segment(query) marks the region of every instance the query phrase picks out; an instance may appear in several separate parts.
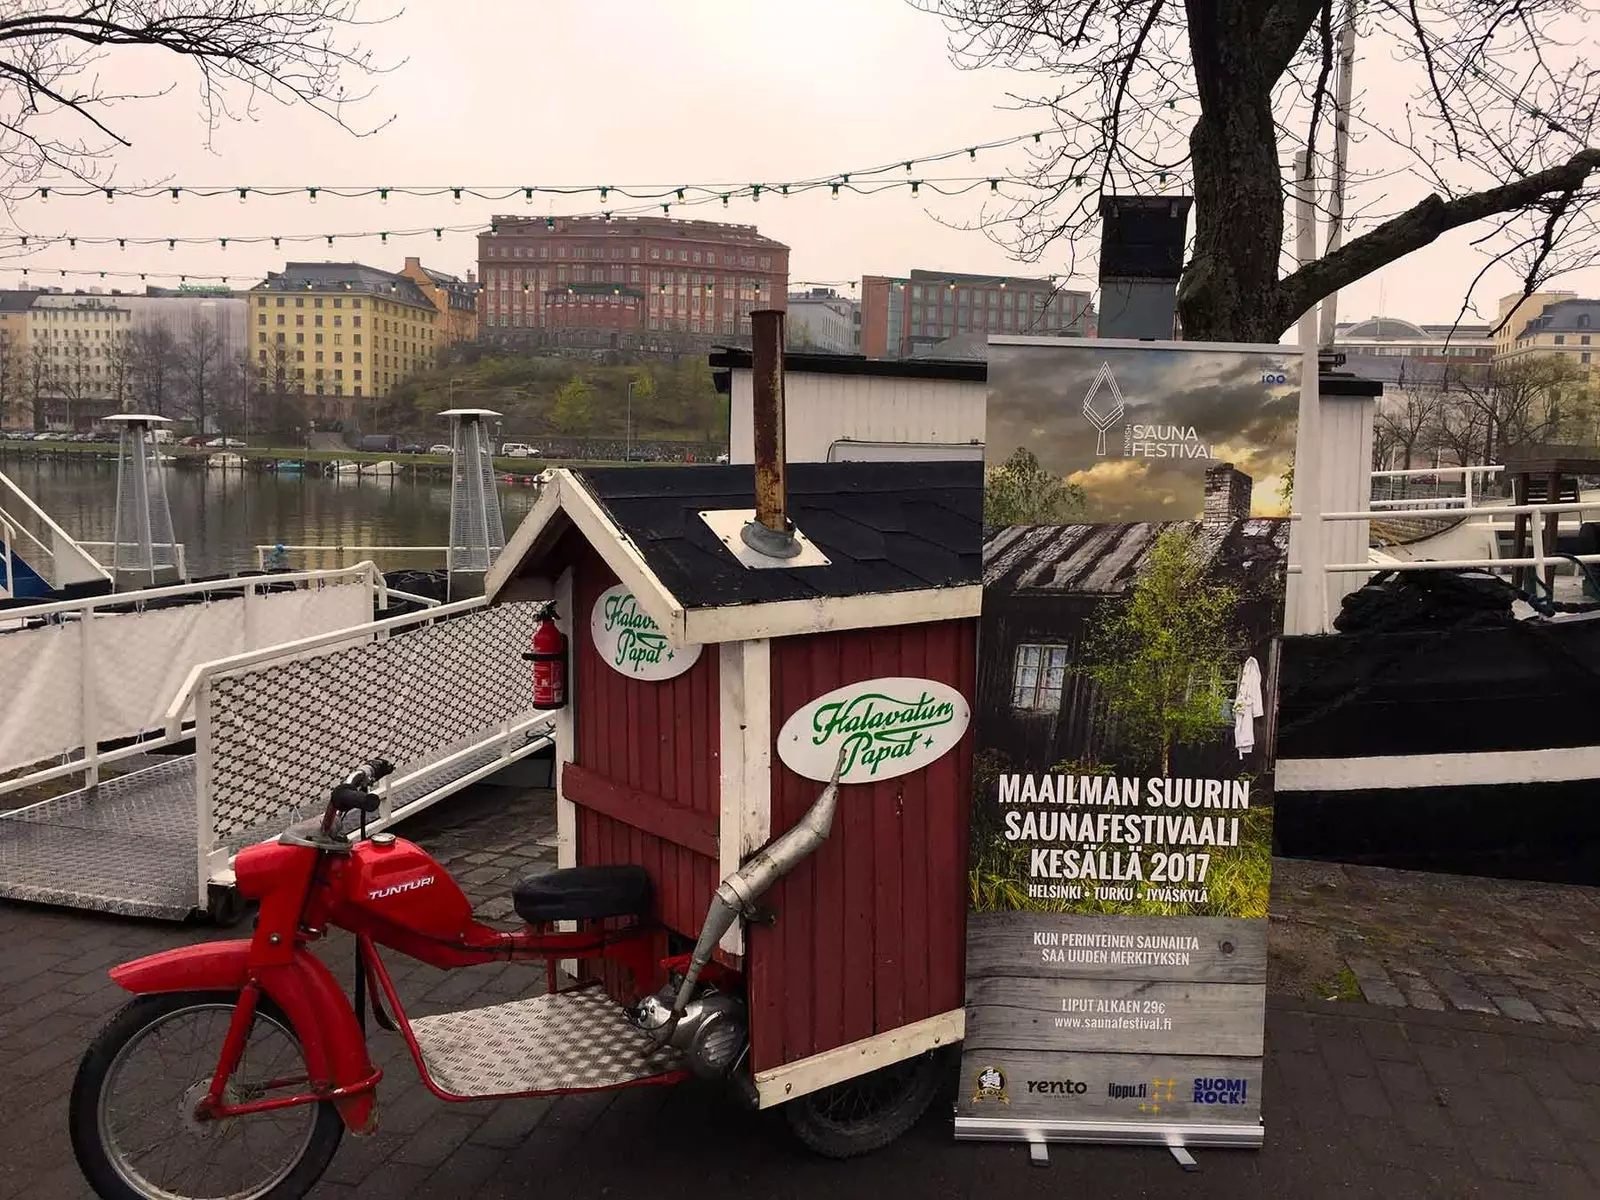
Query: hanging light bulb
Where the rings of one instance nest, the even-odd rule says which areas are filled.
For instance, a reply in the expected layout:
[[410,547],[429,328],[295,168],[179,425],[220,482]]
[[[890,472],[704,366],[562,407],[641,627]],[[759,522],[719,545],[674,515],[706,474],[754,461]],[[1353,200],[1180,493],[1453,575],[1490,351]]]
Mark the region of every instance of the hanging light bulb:
[[913,160],[908,160],[904,162],[904,168],[908,173],[913,170]]
[[969,160],[975,161],[977,152],[977,148],[968,148]]
[[531,205],[533,201],[535,192],[532,187],[523,188],[525,204]]
[[454,203],[459,205],[462,201],[462,188],[458,187],[451,188]]
[[334,244],[334,235],[327,235],[327,243],[331,248]]
[[238,199],[240,204],[245,204],[248,199],[249,187],[240,187],[238,190]]
[[225,237],[219,239],[221,249],[225,251],[229,240]]
[[380,242],[385,245],[387,244],[388,232],[380,232]]
[[435,228],[434,230],[436,237],[436,241],[442,240],[442,228]]
[[49,201],[49,187],[40,187],[38,190],[38,196],[42,204]]
[[120,237],[117,239],[119,250],[126,250],[126,239]]
[[664,214],[669,213],[670,209],[670,202],[664,202],[661,204],[661,208]]
[[274,236],[271,238],[274,248],[278,248],[280,245],[280,239],[278,236]]
[[108,187],[103,190],[108,204],[114,203],[115,195],[115,189]]
[[840,184],[836,183],[830,184],[831,194],[831,198],[836,201],[839,198],[840,190]]
[[675,191],[676,199],[681,202],[685,199],[685,188],[679,186]]
[[181,188],[177,187],[170,188],[170,199],[173,204],[177,204],[180,198]]
[[919,195],[920,181],[912,180],[910,186],[911,194],[914,198]]
[[721,195],[722,207],[727,208],[729,204],[729,193],[723,193]]
[[759,200],[762,188],[760,184],[752,184],[752,198],[753,202],[758,202]]
[[380,204],[388,205],[389,190],[388,187],[378,188],[378,193]]
[[176,240],[171,238],[167,239],[169,251],[171,251],[175,249]]
[[603,204],[607,199],[610,188],[607,186],[601,186],[598,191],[599,199]]
[[315,187],[307,188],[309,203],[313,204],[317,203],[319,189]]
[[989,181],[991,194],[997,194],[999,181],[998,179],[991,178]]

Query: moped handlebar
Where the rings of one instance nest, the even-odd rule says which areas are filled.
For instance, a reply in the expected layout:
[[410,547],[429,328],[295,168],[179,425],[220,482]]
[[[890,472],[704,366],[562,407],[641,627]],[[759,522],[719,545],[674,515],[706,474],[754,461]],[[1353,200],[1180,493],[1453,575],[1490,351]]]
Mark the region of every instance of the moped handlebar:
[[377,811],[381,804],[380,798],[366,789],[395,771],[393,764],[381,759],[374,759],[351,772],[346,778],[333,788],[321,826],[323,834],[331,834],[341,814],[354,811],[367,815]]

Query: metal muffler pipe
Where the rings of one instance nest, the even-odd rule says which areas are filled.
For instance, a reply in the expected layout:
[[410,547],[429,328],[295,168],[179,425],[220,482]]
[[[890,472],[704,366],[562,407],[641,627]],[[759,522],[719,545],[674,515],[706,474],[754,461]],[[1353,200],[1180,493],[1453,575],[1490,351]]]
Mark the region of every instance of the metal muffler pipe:
[[670,1018],[652,1035],[657,1048],[668,1043],[689,1002],[698,977],[712,957],[717,944],[740,916],[751,917],[757,899],[824,843],[830,832],[836,806],[840,775],[846,756],[842,750],[829,784],[800,821],[723,880],[716,889],[686,974],[674,1000]]

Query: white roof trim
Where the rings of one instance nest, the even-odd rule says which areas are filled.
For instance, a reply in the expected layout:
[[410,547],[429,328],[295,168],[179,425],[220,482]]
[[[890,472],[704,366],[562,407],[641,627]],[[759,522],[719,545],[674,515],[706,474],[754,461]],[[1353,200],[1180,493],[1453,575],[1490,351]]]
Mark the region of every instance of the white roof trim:
[[803,635],[850,629],[899,626],[976,617],[981,613],[983,588],[978,584],[839,597],[830,597],[695,609],[687,611],[684,642],[705,644]]
[[683,607],[647,565],[637,548],[603,511],[599,504],[569,469],[553,469],[533,510],[523,520],[485,577],[485,594],[490,602],[515,573],[558,511],[565,514],[623,582],[630,587],[640,607],[677,644],[688,644],[684,635],[685,615]]

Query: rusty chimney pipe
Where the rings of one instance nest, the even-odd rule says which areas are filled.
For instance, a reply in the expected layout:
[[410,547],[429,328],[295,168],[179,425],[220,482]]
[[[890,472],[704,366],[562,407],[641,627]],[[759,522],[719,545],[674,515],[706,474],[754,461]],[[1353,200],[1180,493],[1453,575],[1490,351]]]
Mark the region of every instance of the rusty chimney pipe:
[[801,550],[786,511],[785,420],[783,385],[784,311],[767,309],[752,312],[753,437],[756,511],[755,519],[745,525],[740,536],[747,546],[771,558],[792,558]]

